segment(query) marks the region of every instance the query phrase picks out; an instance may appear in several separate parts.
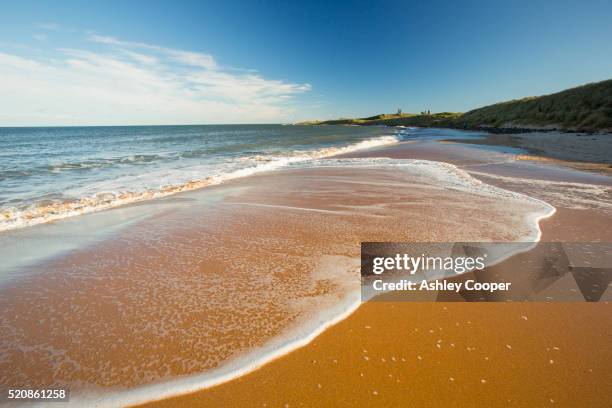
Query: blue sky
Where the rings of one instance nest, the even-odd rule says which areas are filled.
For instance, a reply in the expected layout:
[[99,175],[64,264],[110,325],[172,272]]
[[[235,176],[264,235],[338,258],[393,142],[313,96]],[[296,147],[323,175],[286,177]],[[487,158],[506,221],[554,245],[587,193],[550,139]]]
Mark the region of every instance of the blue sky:
[[612,77],[612,3],[608,1],[516,1],[322,2],[202,2],[105,1],[86,5],[82,2],[5,2],[0,13],[0,126],[23,125],[237,123],[285,122],[305,119],[370,115],[402,108],[405,112],[432,111],[464,111],[497,101],[558,91],[570,87]]

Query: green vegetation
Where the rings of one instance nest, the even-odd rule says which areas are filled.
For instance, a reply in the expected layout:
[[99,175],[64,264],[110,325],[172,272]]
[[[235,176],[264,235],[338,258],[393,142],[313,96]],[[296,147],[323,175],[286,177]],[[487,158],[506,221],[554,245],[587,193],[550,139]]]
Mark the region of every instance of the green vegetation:
[[[457,118],[461,117],[462,113],[448,112],[440,112],[442,113],[426,114],[405,114],[400,117],[383,118],[371,120],[368,124],[375,125],[404,126],[436,127],[451,127],[454,122]],[[394,115],[386,115],[390,117]]]
[[353,119],[347,118],[323,121],[316,121],[302,122],[297,124],[304,125],[376,125],[399,126],[412,126],[435,127],[451,127],[454,122],[457,118],[461,117],[462,113],[445,112],[440,113],[428,114],[408,114],[404,113],[400,115],[394,114],[382,114],[370,117]]
[[553,129],[583,131],[612,130],[612,80],[588,84],[545,96],[531,97],[499,103],[462,113],[445,112],[432,114],[425,113],[417,114],[385,114],[364,118],[306,122],[301,124],[379,125],[468,128],[476,129],[481,128],[506,130],[530,128],[535,129]]
[[473,110],[464,114],[458,124],[471,128],[476,127],[514,128],[529,127],[536,127],[575,130],[594,130],[605,129],[612,130],[612,80],[588,84],[553,94],[537,97],[530,97],[496,104]]

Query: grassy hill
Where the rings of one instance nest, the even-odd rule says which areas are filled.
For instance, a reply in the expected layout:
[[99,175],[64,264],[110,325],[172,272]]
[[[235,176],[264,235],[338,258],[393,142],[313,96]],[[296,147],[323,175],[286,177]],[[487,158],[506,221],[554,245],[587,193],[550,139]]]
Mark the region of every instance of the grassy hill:
[[451,127],[455,120],[461,117],[462,113],[445,112],[440,113],[428,114],[383,114],[365,118],[355,118],[357,119],[345,118],[322,121],[311,121],[298,123],[298,124],[317,125],[376,125],[399,126],[412,126],[435,127]]
[[548,95],[537,97],[531,97],[499,103],[470,111],[461,116],[458,124],[468,127],[480,127],[513,128],[530,127],[553,128],[573,130],[592,130],[607,129],[612,130],[612,80],[589,84]]
[[445,112],[432,114],[384,114],[365,118],[304,122],[303,124],[379,125],[468,128],[475,129],[481,128],[505,130],[522,129],[553,129],[583,131],[612,131],[612,79],[573,88],[556,93],[537,97],[531,97],[494,104],[462,113]]

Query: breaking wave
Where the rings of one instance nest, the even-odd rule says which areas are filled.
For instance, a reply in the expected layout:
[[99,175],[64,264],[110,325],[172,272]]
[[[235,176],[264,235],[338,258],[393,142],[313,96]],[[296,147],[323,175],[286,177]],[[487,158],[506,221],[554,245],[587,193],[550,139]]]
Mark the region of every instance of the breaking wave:
[[[375,147],[397,143],[400,139],[400,135],[387,135],[364,140],[347,146],[322,148],[309,151],[293,151],[286,154],[277,154],[242,156],[230,163],[226,163],[210,175],[185,181],[181,180],[182,174],[186,173],[185,169],[175,169],[175,175],[179,181],[159,186],[136,189],[112,189],[112,182],[109,182],[110,187],[92,193],[80,195],[72,199],[49,199],[37,201],[31,204],[0,208],[0,231],[10,230],[103,210],[141,201],[164,197],[174,194],[220,184],[226,181],[280,168],[290,164],[304,162]],[[107,166],[107,162],[76,164],[70,163],[54,166],[54,172],[71,169]],[[148,155],[138,155],[128,159],[133,162],[146,162],[156,159]],[[155,177],[152,173],[150,183],[155,183]]]

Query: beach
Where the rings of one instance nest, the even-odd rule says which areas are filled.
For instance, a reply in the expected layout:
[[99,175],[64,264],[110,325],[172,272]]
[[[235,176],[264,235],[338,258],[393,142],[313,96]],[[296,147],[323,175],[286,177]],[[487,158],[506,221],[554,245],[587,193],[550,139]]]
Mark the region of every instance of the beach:
[[548,241],[610,242],[611,202],[612,182],[608,176],[549,163],[517,160],[522,151],[442,141],[465,136],[464,132],[414,128],[393,143],[365,143],[359,148],[339,148],[267,168],[209,186],[4,233],[5,251],[27,251],[46,239],[65,245],[51,255],[14,266],[20,275],[9,275],[3,286],[1,321],[8,329],[2,336],[2,383],[11,386],[61,386],[71,388],[71,405],[117,406],[156,401],[152,405],[253,406],[383,406],[413,403],[426,406],[485,404],[527,406],[555,403],[603,406],[612,351],[607,334],[612,325],[606,296],[601,303],[527,303],[505,304],[362,302],[359,295],[359,247],[361,242]]
[[0,408],[162,408],[425,407],[612,408],[612,55],[610,49],[612,2],[476,2],[394,2],[377,6],[367,2],[90,2],[80,8],[69,2],[27,1],[5,3],[0,38]]
[[611,355],[607,333],[610,329],[609,304],[554,304],[372,303],[364,305],[348,318],[324,333],[306,347],[297,350],[239,379],[201,392],[154,403],[147,406],[176,407],[183,406],[278,407],[291,406],[432,406],[437,407],[474,405],[527,407],[532,406],[605,406],[609,400],[607,389],[610,381],[609,364]]
[[[609,401],[608,385],[612,379],[609,368],[612,355],[608,334],[612,328],[609,303],[475,303],[433,303],[371,302],[362,305],[355,313],[322,334],[309,344],[237,380],[196,393],[153,403],[147,406],[171,407],[188,405],[209,406],[431,406],[606,406]],[[612,225],[608,195],[602,202],[586,204],[578,195],[569,201],[541,188],[537,191],[519,178],[511,186],[506,178],[506,186],[555,202],[557,211],[552,217],[540,221],[543,241],[611,241],[612,232],[606,225]],[[401,158],[417,157],[453,162],[460,165],[483,167],[476,155],[469,158],[464,148],[448,149],[442,145],[417,146],[406,144],[361,155]],[[585,175],[562,168],[544,168],[539,173],[530,168],[532,178],[572,184],[578,190],[576,181],[584,182]],[[500,183],[499,178],[489,177],[487,181]],[[505,174],[522,174],[516,169]]]

